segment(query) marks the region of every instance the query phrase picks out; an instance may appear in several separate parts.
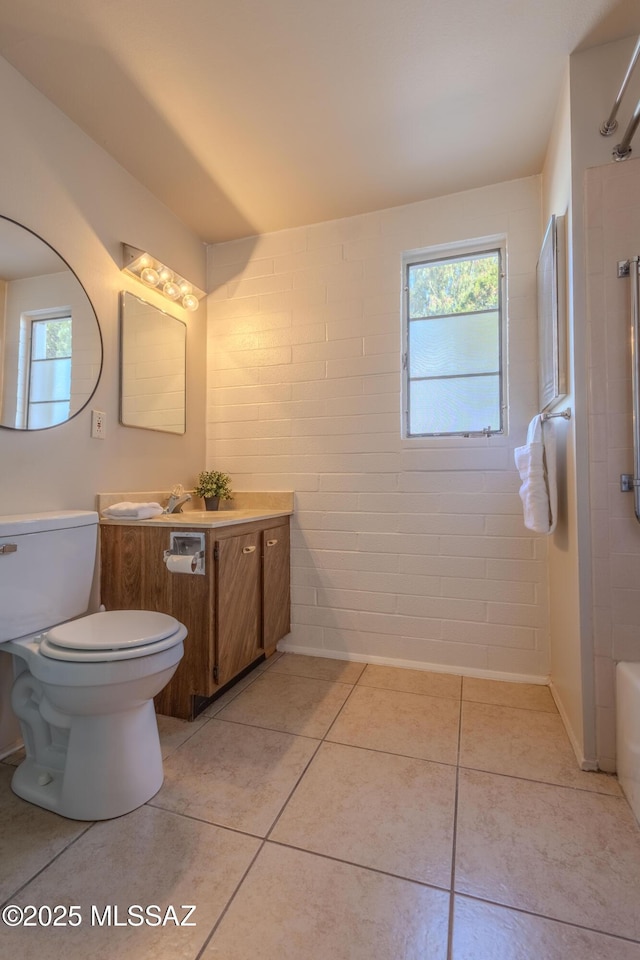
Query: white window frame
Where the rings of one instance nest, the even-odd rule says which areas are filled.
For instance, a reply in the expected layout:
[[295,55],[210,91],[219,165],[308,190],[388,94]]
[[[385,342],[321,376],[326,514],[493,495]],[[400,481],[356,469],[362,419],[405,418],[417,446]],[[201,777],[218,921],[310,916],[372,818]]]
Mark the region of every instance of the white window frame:
[[[33,403],[31,399],[32,355],[33,333],[33,327],[35,323],[45,322],[54,322],[68,319],[73,323],[72,308],[61,307],[53,309],[27,312],[23,313],[20,318],[21,334],[20,391],[22,395],[21,409],[17,412],[21,421],[19,425],[24,429],[29,429],[30,414]],[[53,426],[65,421],[58,421],[50,426]],[[71,393],[68,404],[71,405]]]
[[[496,236],[447,245],[426,248],[404,253],[402,260],[402,438],[412,444],[423,442],[462,440],[492,436],[506,436],[508,432],[507,377],[507,298],[506,294],[507,262],[506,237]],[[435,433],[411,433],[409,401],[410,393],[409,360],[409,295],[408,272],[410,267],[419,264],[427,264],[468,258],[496,251],[499,255],[500,280],[498,309],[499,315],[499,374],[501,425],[500,429]]]

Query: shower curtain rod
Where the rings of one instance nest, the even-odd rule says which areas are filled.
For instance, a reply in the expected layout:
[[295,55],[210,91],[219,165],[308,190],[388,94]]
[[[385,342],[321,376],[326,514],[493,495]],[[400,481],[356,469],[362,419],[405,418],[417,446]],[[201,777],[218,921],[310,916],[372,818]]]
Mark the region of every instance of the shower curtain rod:
[[[609,136],[614,132],[618,125],[616,115],[627,87],[632,73],[640,56],[640,36],[637,42],[621,86],[608,118],[601,126],[600,130],[601,136]],[[621,157],[616,159],[622,159]]]
[[632,151],[631,146],[631,142],[638,126],[640,122],[640,99],[636,106],[632,117],[620,143],[616,145],[612,153],[614,160],[619,161],[626,159]]

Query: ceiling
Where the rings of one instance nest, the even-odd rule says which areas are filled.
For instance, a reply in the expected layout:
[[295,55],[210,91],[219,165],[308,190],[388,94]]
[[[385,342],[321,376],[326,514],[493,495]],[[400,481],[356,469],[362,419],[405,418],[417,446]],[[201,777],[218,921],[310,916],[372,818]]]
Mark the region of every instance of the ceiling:
[[638,0],[231,0],[39,0],[0,0],[0,54],[208,243],[356,214],[540,172],[567,58],[573,50],[640,32]]

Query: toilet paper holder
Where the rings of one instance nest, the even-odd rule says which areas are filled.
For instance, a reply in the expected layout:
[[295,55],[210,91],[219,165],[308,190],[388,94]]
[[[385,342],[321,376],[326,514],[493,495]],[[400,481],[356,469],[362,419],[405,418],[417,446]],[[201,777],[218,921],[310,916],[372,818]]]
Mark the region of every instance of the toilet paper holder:
[[[169,549],[164,551],[163,560],[166,565],[169,558],[191,558],[190,570],[172,571],[173,572],[187,572],[205,575],[205,533],[182,533],[170,532]],[[169,569],[174,564],[168,564]]]

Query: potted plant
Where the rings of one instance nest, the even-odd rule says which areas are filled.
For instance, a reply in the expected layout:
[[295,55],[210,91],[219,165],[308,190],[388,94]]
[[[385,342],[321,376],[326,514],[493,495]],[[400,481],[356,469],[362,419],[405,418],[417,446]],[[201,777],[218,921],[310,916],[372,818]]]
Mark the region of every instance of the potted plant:
[[195,495],[204,499],[206,510],[217,510],[219,505],[219,500],[233,499],[231,493],[231,480],[228,474],[218,471],[203,471],[199,473],[194,490]]

